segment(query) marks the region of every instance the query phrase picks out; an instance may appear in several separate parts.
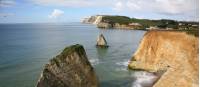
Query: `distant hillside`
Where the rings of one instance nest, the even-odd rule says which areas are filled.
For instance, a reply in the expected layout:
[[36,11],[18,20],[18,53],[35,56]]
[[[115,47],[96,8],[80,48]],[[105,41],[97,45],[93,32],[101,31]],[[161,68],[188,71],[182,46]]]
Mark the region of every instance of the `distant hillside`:
[[152,28],[167,29],[171,29],[188,30],[198,30],[199,24],[198,22],[194,22],[178,21],[166,19],[157,20],[143,19],[132,18],[125,16],[120,16],[104,15],[98,15],[96,16],[92,16],[86,20],[83,21],[86,23],[98,24],[97,25],[97,27],[102,28],[120,28],[124,29],[122,28],[129,29],[145,29]]

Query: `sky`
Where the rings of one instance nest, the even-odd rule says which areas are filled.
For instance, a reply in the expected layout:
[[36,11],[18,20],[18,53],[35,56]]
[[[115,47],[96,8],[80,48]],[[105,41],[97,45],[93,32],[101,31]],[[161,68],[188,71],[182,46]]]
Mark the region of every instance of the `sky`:
[[88,17],[92,15],[120,15],[127,16],[132,18],[149,19],[171,19],[181,21],[199,21],[199,0],[0,0],[0,23],[49,23],[54,22],[58,23],[63,22],[80,22],[80,20],[86,17]]

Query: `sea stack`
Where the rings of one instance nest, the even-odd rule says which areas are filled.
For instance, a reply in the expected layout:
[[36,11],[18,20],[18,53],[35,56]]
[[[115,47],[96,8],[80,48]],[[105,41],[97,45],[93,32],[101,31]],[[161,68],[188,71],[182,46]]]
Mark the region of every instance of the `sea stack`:
[[154,87],[198,87],[199,77],[198,79],[199,73],[199,69],[198,65],[199,57],[199,38],[185,33],[185,32],[165,31],[161,31],[151,30],[153,31],[148,31],[144,36],[141,42],[139,47],[132,58],[129,64],[129,68],[134,69],[140,69],[149,71],[154,72],[161,71],[165,71],[160,78],[153,86]]
[[107,42],[104,36],[102,35],[104,34],[100,34],[97,39],[97,43],[96,46],[99,47],[107,48],[108,47]]
[[78,45],[73,45],[64,49],[63,52],[54,58],[50,60],[51,61],[47,64],[46,64],[37,84],[37,87],[98,87],[98,79],[93,68],[88,60],[84,49],[82,45],[76,44]]

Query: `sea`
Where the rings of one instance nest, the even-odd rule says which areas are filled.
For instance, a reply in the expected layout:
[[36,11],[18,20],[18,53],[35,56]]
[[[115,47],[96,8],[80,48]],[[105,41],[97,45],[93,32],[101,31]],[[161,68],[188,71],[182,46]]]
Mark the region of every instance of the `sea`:
[[[136,51],[143,36],[146,31],[138,30],[109,29],[98,29],[95,25],[89,24],[84,24],[77,22],[71,23],[28,23],[6,24],[0,24],[0,87],[35,87],[45,64],[49,63],[49,60],[59,54],[65,47],[76,44],[80,44],[84,46],[87,55],[90,62],[94,68],[99,80],[100,87],[150,87],[156,77],[154,74],[148,72],[142,71],[136,71],[127,69],[128,62]],[[109,48],[105,49],[100,48],[96,48],[96,41],[99,34],[103,34],[108,43]]]

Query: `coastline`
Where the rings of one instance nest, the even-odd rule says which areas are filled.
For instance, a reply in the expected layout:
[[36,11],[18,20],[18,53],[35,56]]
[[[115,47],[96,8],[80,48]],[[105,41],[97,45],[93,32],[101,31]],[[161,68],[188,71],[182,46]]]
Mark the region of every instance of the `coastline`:
[[141,41],[140,45],[137,50],[133,55],[129,63],[129,68],[132,69],[137,69],[146,70],[152,72],[164,71],[159,80],[155,83],[153,87],[162,87],[168,85],[167,87],[192,87],[190,86],[198,87],[198,53],[199,55],[198,50],[199,49],[198,42],[199,37],[196,37],[192,35],[186,34],[188,33],[169,31],[160,31],[154,30],[146,32]]
[[145,19],[141,19],[131,18],[126,16],[108,15],[94,15],[96,16],[91,16],[82,20],[82,23],[91,24],[95,25],[99,28],[106,29],[126,29],[124,30],[128,29],[132,30],[137,29],[141,29],[154,30],[154,29],[158,30],[162,29],[167,30],[198,30],[199,23],[197,22],[178,21],[174,20],[166,19],[155,20]]

